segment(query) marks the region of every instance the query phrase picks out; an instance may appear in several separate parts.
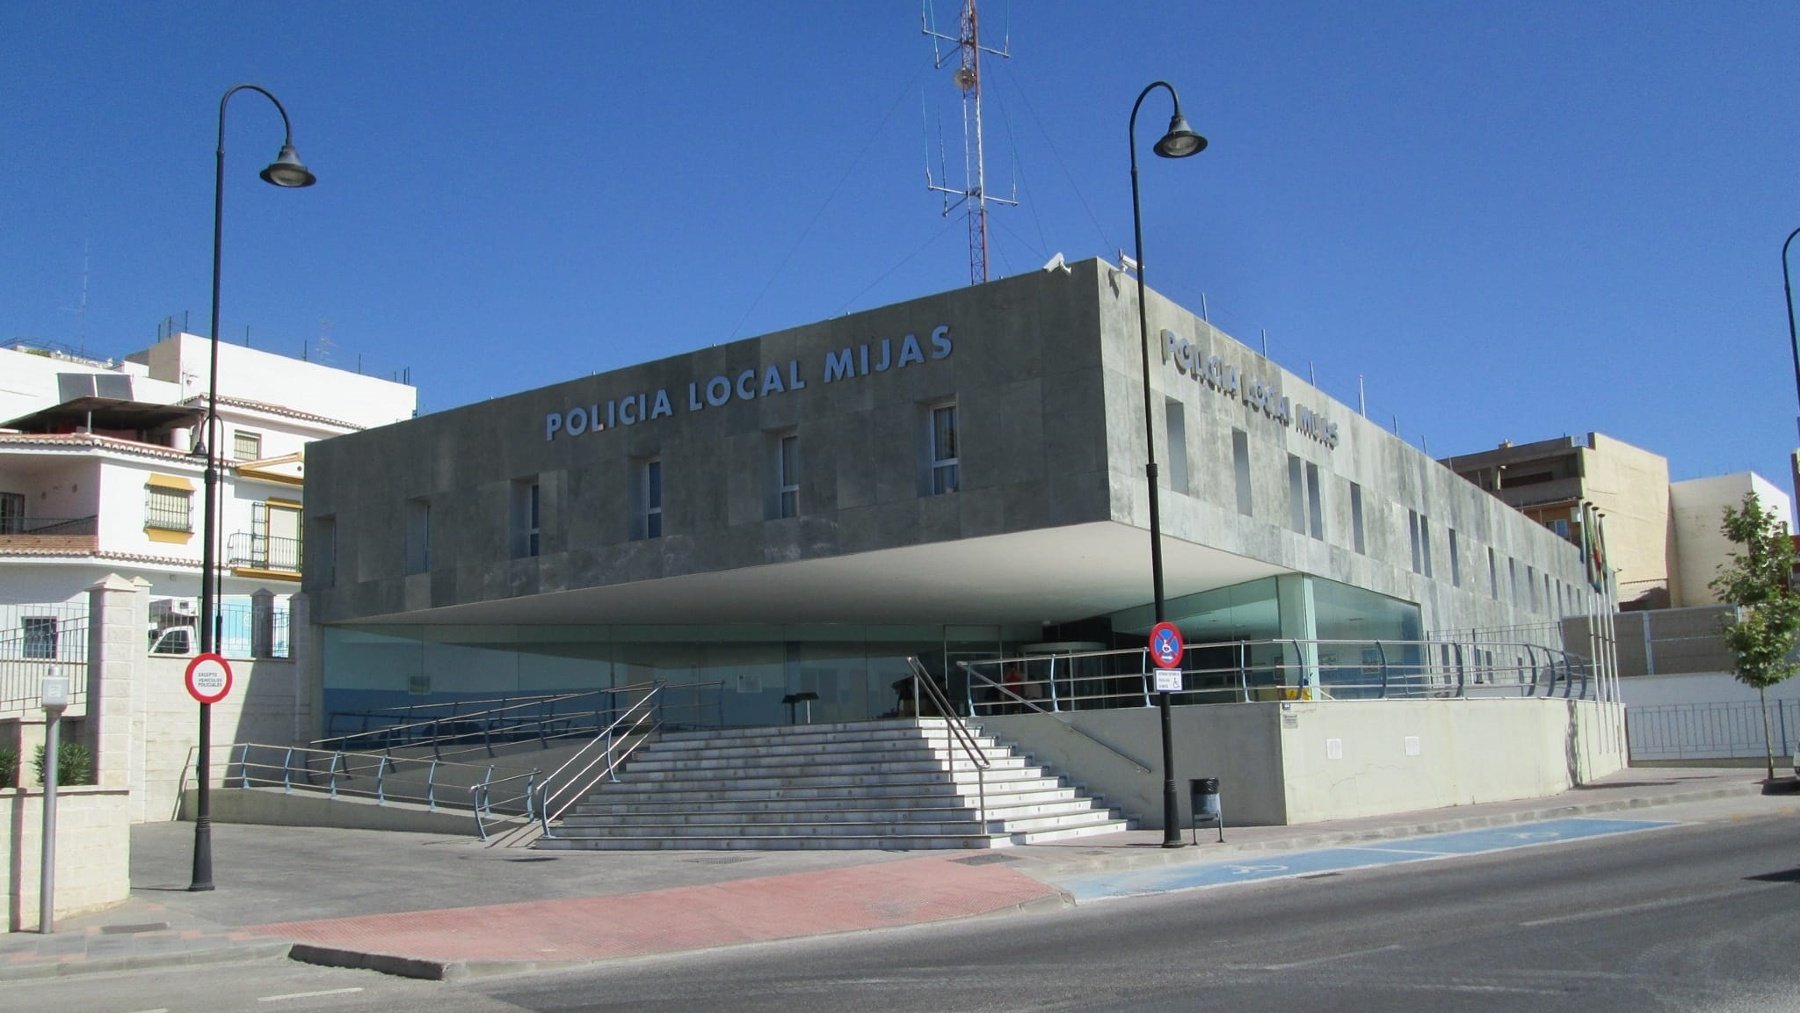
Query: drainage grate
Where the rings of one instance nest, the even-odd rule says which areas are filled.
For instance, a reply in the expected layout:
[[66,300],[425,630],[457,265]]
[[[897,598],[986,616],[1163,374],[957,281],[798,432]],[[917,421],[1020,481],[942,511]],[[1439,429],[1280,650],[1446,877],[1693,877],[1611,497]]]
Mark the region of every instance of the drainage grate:
[[1010,862],[1018,860],[1013,856],[996,852],[951,860],[960,864],[979,865],[1000,862]]

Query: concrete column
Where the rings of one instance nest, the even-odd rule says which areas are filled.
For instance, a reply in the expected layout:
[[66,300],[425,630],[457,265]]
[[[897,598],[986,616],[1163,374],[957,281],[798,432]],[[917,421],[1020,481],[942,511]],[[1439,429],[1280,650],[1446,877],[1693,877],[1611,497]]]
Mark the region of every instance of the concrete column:
[[129,788],[133,766],[133,716],[140,709],[135,706],[138,677],[146,670],[148,615],[146,593],[141,585],[114,573],[88,588],[89,619],[86,721],[84,738],[92,751],[96,785],[111,788]]
[[1298,664],[1300,668],[1301,699],[1316,699],[1318,694],[1319,664],[1317,645],[1313,643],[1317,638],[1316,613],[1312,580],[1302,574],[1284,574],[1275,578],[1281,638],[1300,641],[1296,658],[1293,646],[1283,645],[1283,658],[1291,664]]
[[289,598],[289,649],[295,675],[293,706],[294,721],[293,742],[300,744],[322,737],[323,708],[322,631],[310,620],[310,598],[302,593],[296,593]]
[[251,594],[251,657],[256,658],[273,657],[274,633],[274,594],[266,588],[260,588]]

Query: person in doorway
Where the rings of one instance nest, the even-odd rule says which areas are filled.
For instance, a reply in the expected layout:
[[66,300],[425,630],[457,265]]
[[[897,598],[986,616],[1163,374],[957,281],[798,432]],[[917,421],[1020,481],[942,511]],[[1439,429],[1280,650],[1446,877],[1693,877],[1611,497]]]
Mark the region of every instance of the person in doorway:
[[1002,713],[1011,714],[1021,713],[1024,708],[1022,703],[1023,695],[1024,674],[1022,666],[1015,662],[1004,666],[1002,682],[1004,692],[1002,696]]

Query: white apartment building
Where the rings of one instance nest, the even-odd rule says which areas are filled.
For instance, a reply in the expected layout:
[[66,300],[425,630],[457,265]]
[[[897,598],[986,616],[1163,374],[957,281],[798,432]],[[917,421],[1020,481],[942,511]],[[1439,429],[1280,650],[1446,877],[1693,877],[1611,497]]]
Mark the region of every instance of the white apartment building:
[[[211,342],[202,336],[178,333],[118,362],[86,359],[22,344],[0,349],[0,638],[27,633],[17,606],[74,601],[109,573],[148,583],[153,608],[184,612],[200,591],[205,456],[195,450],[205,414]],[[219,486],[217,549],[222,602],[266,592],[280,601],[299,589],[306,444],[408,418],[416,413],[416,391],[410,385],[226,342],[218,348]],[[35,635],[55,636],[47,626]]]

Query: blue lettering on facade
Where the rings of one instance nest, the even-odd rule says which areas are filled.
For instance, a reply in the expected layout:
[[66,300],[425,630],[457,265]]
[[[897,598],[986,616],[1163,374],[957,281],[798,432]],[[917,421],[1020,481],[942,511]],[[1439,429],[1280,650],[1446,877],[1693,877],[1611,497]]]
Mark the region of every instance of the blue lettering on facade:
[[1272,382],[1244,377],[1236,365],[1228,363],[1218,354],[1205,355],[1200,346],[1168,329],[1161,330],[1162,361],[1166,365],[1172,363],[1178,373],[1213,391],[1242,403],[1253,413],[1258,413],[1334,450],[1340,443],[1338,423],[1328,421],[1322,414],[1303,405],[1298,406]]
[[[827,384],[948,358],[954,349],[950,325],[939,325],[929,333],[930,355],[915,334],[909,332],[898,339],[883,338],[824,352],[821,377]],[[808,386],[799,359],[789,359],[785,365],[770,363],[730,375],[722,374],[686,383],[685,411],[691,413],[724,406],[733,399],[748,400],[802,391]],[[546,443],[560,436],[576,436],[675,415],[674,404],[666,387],[605,401],[604,417],[599,403],[546,413],[544,427]],[[871,345],[876,352],[871,363]]]

